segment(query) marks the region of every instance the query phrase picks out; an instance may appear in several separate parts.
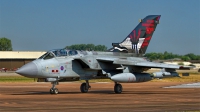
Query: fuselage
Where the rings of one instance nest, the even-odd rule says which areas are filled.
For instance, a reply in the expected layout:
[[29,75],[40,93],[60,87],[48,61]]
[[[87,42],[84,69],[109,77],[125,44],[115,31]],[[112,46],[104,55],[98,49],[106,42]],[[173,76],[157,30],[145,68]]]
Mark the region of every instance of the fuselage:
[[[70,50],[62,49],[58,49],[56,50],[51,50],[46,53],[37,59],[21,67],[17,72],[22,75],[27,77],[38,78],[64,78],[69,77],[73,78],[80,77],[91,77],[95,76],[99,73],[98,72],[102,70],[102,68],[100,64],[97,59],[100,58],[107,58],[108,60],[113,59],[111,60],[118,59],[125,59],[129,58],[130,60],[141,61],[147,61],[143,58],[136,57],[132,57],[137,55],[131,53],[111,52],[106,52],[86,51]],[[116,69],[116,66],[108,66],[111,69]]]

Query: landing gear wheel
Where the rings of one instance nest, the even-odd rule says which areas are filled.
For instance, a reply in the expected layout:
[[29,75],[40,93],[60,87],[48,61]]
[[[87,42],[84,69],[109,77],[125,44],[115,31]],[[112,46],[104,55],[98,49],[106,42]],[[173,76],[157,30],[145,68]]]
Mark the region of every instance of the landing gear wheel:
[[50,89],[50,94],[54,94],[53,88]]
[[82,83],[80,87],[81,92],[83,93],[87,93],[88,92],[88,88],[86,83]]
[[58,92],[59,92],[57,88],[54,88],[54,94],[58,94]]
[[58,89],[56,88],[51,88],[50,90],[50,94],[58,94]]
[[118,94],[120,94],[121,93],[123,89],[121,84],[115,84],[114,88],[114,92]]

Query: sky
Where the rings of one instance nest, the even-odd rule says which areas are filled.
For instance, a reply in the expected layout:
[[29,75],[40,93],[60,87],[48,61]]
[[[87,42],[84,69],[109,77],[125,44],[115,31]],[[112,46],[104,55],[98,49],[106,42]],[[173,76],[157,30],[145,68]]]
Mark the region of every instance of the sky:
[[101,44],[111,48],[113,43],[121,42],[138,24],[138,20],[150,15],[161,15],[160,21],[153,36],[149,46],[146,52],[159,52],[163,53],[165,51],[183,55],[185,54],[192,53],[200,55],[200,0],[0,0],[0,37],[4,37],[9,38],[12,42],[13,51],[45,51],[53,49],[61,48],[75,44],[89,44],[91,43],[97,45]]

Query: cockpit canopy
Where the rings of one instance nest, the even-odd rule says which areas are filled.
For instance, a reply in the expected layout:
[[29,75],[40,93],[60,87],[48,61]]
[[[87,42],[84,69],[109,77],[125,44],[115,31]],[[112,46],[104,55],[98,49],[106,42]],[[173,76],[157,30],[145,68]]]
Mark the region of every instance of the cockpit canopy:
[[67,56],[67,51],[64,49],[59,49],[55,50],[51,50],[50,52],[52,52],[56,57]]
[[78,53],[78,51],[74,50],[59,49],[54,49],[56,50],[51,50],[46,53],[37,59],[45,59],[43,60],[50,59],[56,57],[71,56],[79,54]]

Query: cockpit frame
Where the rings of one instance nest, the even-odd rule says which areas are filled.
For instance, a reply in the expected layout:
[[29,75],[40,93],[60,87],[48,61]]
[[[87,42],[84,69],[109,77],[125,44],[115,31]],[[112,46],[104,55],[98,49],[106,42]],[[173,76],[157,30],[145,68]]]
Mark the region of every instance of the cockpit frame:
[[72,56],[77,55],[80,53],[76,50],[72,50],[60,49],[53,49],[55,50],[51,50],[47,52],[43,55],[38,58],[39,59],[44,59],[44,60],[53,58],[57,57],[61,57]]

